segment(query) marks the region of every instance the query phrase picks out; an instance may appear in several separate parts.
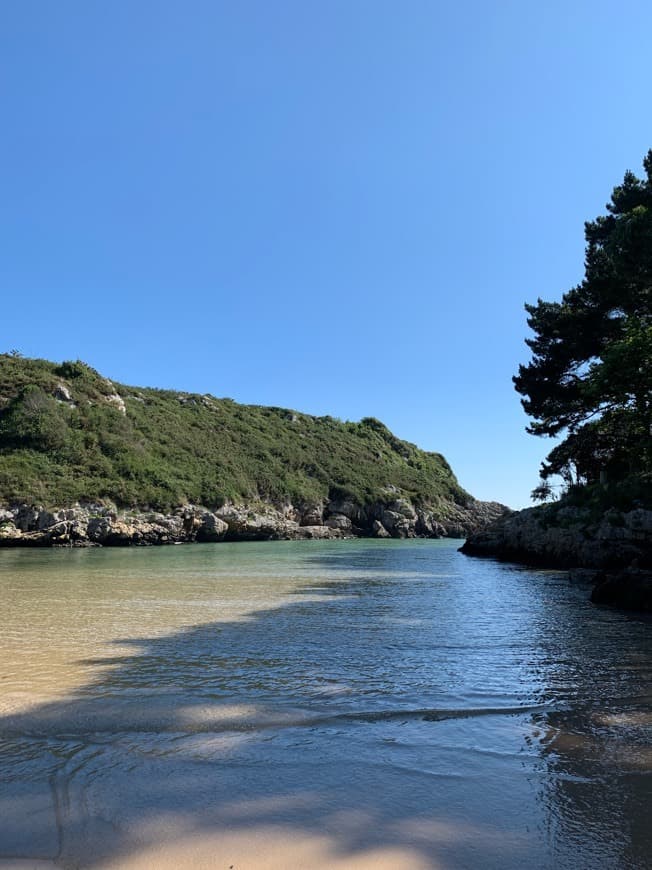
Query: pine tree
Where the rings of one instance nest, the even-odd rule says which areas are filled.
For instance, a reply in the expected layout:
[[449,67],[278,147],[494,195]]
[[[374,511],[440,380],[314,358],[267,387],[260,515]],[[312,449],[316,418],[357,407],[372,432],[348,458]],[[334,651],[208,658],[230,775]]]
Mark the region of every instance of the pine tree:
[[652,473],[652,149],[644,159],[644,180],[627,171],[622,184],[614,188],[606,214],[585,225],[586,252],[584,280],[564,294],[560,302],[537,301],[536,305],[526,305],[528,324],[536,335],[526,341],[534,355],[513,380],[524,408],[533,419],[527,430],[536,435],[556,436],[565,433],[565,439],[551,451],[541,470],[543,480],[560,473],[569,484],[591,482],[606,472],[611,478]]

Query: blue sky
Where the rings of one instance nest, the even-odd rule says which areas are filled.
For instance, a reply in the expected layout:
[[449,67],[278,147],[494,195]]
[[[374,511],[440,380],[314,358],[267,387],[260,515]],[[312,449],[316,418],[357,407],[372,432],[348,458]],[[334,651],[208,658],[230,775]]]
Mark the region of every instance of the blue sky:
[[0,239],[0,349],[57,360],[81,358],[117,381],[224,395],[243,402],[281,405],[344,419],[378,416],[400,436],[446,455],[463,485],[478,497],[524,507],[538,479],[538,464],[552,444],[524,434],[526,420],[510,378],[528,356],[523,302],[557,298],[583,276],[583,222],[597,215],[627,168],[637,171],[652,141],[650,102],[652,7],[648,2],[438,2],[369,0],[273,2],[14,0],[0,9]]

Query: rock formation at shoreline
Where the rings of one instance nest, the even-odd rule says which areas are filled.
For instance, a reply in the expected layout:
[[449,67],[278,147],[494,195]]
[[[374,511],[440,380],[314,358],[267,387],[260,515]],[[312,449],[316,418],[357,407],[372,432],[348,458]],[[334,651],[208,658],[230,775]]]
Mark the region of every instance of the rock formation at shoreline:
[[448,513],[447,517],[438,519],[432,511],[416,509],[404,498],[391,502],[363,506],[347,501],[334,501],[327,504],[304,505],[301,509],[287,503],[280,507],[269,504],[245,505],[227,504],[213,511],[194,505],[184,505],[169,513],[150,511],[119,511],[113,505],[81,505],[49,510],[37,505],[18,504],[0,511],[0,546],[117,546],[255,540],[335,539],[350,537],[402,538],[427,537],[461,537],[483,528],[506,510],[501,504],[475,501]]
[[597,514],[585,508],[562,504],[543,506],[507,514],[483,530],[471,535],[460,550],[470,556],[490,556],[509,561],[573,571],[579,569],[575,575],[594,584],[592,599],[595,603],[605,603],[637,610],[652,611],[652,511],[638,506],[624,512],[613,508]]

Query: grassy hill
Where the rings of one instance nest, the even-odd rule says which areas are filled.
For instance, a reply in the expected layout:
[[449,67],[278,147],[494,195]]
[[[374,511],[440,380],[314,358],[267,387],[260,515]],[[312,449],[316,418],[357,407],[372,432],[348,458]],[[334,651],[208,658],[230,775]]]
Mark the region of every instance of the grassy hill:
[[111,501],[120,506],[165,510],[189,502],[217,508],[227,501],[242,503],[256,500],[307,504],[345,497],[362,505],[403,496],[417,506],[465,505],[472,498],[461,488],[443,455],[426,452],[396,437],[374,417],[347,423],[328,416],[317,417],[276,407],[242,405],[225,398],[124,385],[111,382],[82,361],[56,363],[0,353],[0,503],[22,501],[64,506],[78,501]]

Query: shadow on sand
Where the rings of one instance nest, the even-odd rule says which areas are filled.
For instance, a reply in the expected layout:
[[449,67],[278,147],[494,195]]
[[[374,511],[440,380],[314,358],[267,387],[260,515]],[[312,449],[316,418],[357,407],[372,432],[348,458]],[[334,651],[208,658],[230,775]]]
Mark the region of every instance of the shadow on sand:
[[[586,722],[579,740],[570,739],[578,718],[555,722],[541,711],[445,711],[383,707],[372,701],[377,650],[354,621],[355,597],[367,594],[371,579],[306,588],[304,598],[236,622],[208,623],[161,637],[119,640],[133,648],[133,653],[93,660],[98,676],[68,698],[0,719],[0,855],[20,867],[19,859],[55,861],[61,867],[233,867],[387,867],[506,868],[537,867],[642,866],[651,845],[649,832],[627,837],[631,801],[650,799],[633,780],[643,771],[625,763],[629,801],[621,800],[599,763],[600,731]],[[313,609],[339,608],[331,633],[311,638],[306,629]],[[384,667],[405,667],[405,649],[385,650]],[[351,615],[343,618],[343,599]]]

